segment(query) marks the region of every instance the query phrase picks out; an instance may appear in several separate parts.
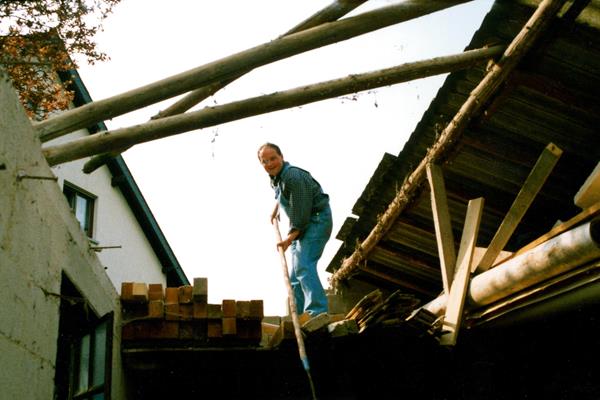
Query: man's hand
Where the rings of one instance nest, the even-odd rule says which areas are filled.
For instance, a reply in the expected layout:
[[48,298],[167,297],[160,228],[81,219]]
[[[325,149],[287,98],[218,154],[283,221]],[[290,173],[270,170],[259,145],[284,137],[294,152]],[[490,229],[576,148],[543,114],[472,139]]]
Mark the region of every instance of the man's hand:
[[281,241],[282,242],[277,243],[277,248],[281,247],[283,250],[285,252],[295,239],[300,235],[300,231],[296,230],[292,230],[288,235],[286,239]]

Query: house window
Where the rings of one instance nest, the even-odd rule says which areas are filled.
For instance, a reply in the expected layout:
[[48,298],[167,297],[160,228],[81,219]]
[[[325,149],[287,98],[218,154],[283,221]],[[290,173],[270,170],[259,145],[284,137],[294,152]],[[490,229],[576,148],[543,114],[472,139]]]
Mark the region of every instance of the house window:
[[55,385],[55,399],[66,400],[110,400],[110,385],[112,350],[113,312],[109,313],[101,318],[96,317],[93,311],[89,309],[89,305],[79,293],[70,280],[63,275],[63,281],[61,287],[61,296],[58,349],[57,354]]
[[81,226],[83,231],[91,238],[93,237],[93,225],[94,208],[96,196],[84,191],[65,181],[64,183],[63,190],[69,204]]

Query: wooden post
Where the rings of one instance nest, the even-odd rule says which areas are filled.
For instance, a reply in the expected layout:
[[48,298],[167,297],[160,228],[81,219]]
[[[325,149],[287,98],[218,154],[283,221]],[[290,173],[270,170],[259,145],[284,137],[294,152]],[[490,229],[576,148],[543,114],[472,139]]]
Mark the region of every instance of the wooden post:
[[477,270],[482,271],[488,270],[501,252],[519,223],[548,177],[562,153],[561,149],[551,143],[546,146],[530,173],[490,243],[486,251],[478,265],[473,265],[473,271]]
[[425,168],[428,163],[434,163],[451,152],[460,141],[460,137],[470,121],[481,112],[501,84],[513,70],[542,33],[548,28],[552,19],[566,1],[564,0],[543,0],[532,16],[508,47],[499,61],[488,72],[440,135],[421,162],[408,178],[368,236],[342,264],[331,278],[331,283],[334,287],[341,281],[350,277],[357,266],[364,260],[380,239],[390,228],[398,216],[412,200],[418,189],[425,179]]
[[471,273],[471,264],[473,253],[476,243],[484,201],[482,197],[469,202],[456,265],[456,273],[448,297],[445,316],[442,329],[449,332],[441,336],[440,340],[440,344],[445,345],[455,345],[458,333],[460,328],[467,290]]
[[454,240],[451,224],[450,214],[448,209],[447,198],[442,170],[439,166],[431,163],[427,165],[427,174],[431,192],[431,205],[433,216],[438,248],[443,285],[445,293],[449,293],[454,275],[454,267],[456,260],[456,256]]
[[101,132],[59,145],[44,148],[43,152],[50,165],[54,165],[100,153],[170,136],[192,130],[199,129],[252,116],[289,108],[338,96],[416,79],[466,68],[494,57],[502,51],[502,45],[489,48],[472,50],[459,54],[410,63],[377,71],[356,75],[256,97],[213,107],[207,107],[201,110],[151,121],[143,124],[107,132]]
[[349,18],[323,25],[274,40],[196,68],[104,100],[96,101],[62,113],[34,125],[40,139],[44,142],[85,127],[97,122],[112,118],[206,85],[229,79],[258,67],[311,50],[358,36],[382,28],[448,8],[470,0],[426,0],[428,1],[410,0],[368,12]]

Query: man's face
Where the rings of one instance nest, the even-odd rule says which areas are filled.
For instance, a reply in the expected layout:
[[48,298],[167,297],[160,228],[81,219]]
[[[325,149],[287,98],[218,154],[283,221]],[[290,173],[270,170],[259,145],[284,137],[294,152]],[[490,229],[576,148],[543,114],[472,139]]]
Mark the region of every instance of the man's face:
[[278,154],[276,150],[272,148],[267,146],[262,149],[259,153],[259,159],[265,170],[270,176],[276,176],[281,170],[283,166],[283,157]]

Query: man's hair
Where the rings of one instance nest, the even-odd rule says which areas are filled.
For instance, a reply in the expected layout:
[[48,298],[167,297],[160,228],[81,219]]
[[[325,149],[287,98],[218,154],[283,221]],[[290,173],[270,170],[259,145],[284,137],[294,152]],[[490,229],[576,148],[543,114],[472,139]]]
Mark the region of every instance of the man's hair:
[[275,150],[278,155],[283,157],[281,150],[278,145],[268,142],[260,146],[257,152],[257,155],[260,161],[260,153],[264,148],[269,147]]

